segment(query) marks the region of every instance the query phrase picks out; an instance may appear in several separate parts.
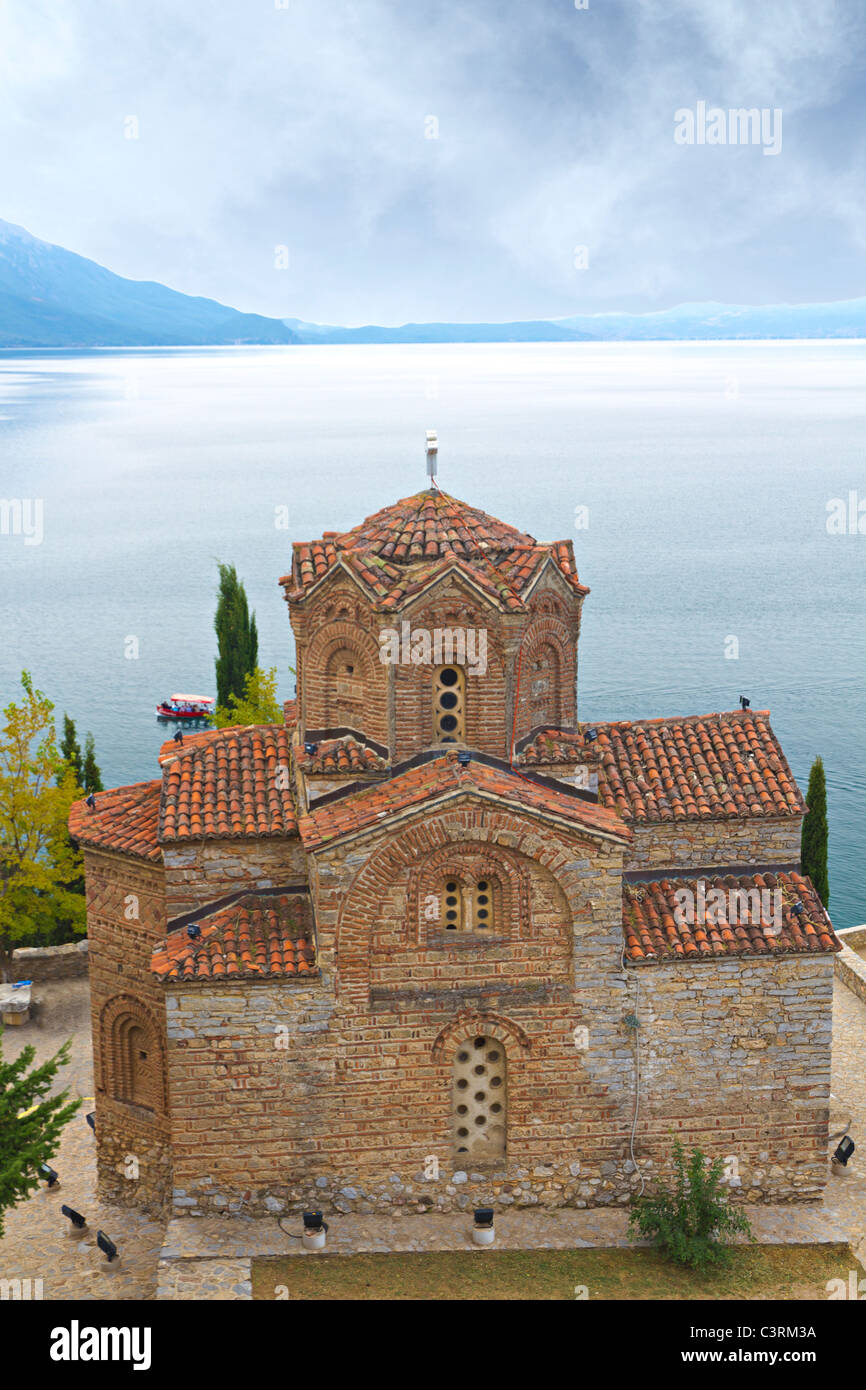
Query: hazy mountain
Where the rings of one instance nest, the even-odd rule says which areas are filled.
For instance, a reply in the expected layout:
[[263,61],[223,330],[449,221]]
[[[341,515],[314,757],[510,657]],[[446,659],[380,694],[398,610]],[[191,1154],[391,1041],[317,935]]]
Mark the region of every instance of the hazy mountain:
[[286,325],[296,333],[301,342],[310,344],[383,343],[456,343],[558,341],[582,341],[595,337],[592,333],[578,329],[563,321],[540,320],[497,323],[450,323],[407,324],[397,327],[387,327],[372,325],[356,328],[314,324],[295,319],[285,319]]
[[212,345],[242,343],[291,343],[299,340],[280,320],[240,312],[209,299],[187,296],[154,282],[133,281],[116,275],[92,261],[37,239],[21,228],[0,220],[0,348],[111,346]]
[[716,303],[683,304],[667,310],[643,314],[613,312],[572,316],[555,320],[478,324],[407,324],[400,327],[367,326],[353,329],[306,323],[296,319],[284,320],[304,343],[425,343],[445,342],[695,340],[830,338],[866,338],[866,297],[821,304],[762,306],[735,306]]

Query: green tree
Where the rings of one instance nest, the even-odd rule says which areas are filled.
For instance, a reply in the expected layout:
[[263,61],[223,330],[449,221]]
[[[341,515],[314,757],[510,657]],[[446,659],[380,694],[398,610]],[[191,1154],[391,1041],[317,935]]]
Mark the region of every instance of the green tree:
[[[60,752],[64,762],[70,765],[75,773],[76,786],[83,787],[83,764],[81,748],[78,741],[75,723],[68,714],[64,714],[64,730],[63,737],[60,743]],[[63,772],[58,775],[62,778]]]
[[283,711],[277,695],[277,667],[265,672],[257,667],[246,678],[242,697],[231,696],[227,707],[218,706],[215,713],[215,721],[218,727],[239,726],[254,724],[283,724]]
[[830,900],[828,870],[828,838],[826,778],[822,758],[817,756],[811,767],[806,797],[807,812],[804,818],[801,835],[801,858],[802,872],[809,876],[824,906],[828,905]]
[[661,1184],[652,1196],[633,1198],[629,1224],[633,1233],[649,1238],[676,1263],[696,1269],[725,1264],[730,1253],[719,1238],[726,1234],[742,1233],[754,1241],[748,1220],[744,1213],[729,1206],[720,1192],[725,1161],[719,1158],[710,1163],[698,1147],[694,1148],[687,1162],[681,1142],[676,1139],[673,1148],[675,1179],[672,1190]]
[[15,1061],[5,1062],[2,1053],[2,1028],[0,1028],[0,1239],[4,1233],[4,1213],[26,1197],[39,1185],[40,1177],[39,1168],[56,1154],[64,1127],[80,1107],[81,1099],[68,1102],[68,1089],[43,1100],[51,1088],[60,1066],[68,1063],[69,1043],[64,1044],[56,1055],[31,1070],[36,1050],[32,1045],[25,1046]]
[[89,794],[104,790],[100,769],[96,763],[94,739],[92,733],[88,733],[86,737],[83,767],[83,782],[84,790]]
[[244,586],[238,579],[235,567],[220,563],[219,568],[220,579],[215,624],[218,643],[218,655],[216,659],[217,705],[227,707],[232,694],[241,699],[244,694],[244,685],[247,675],[256,669],[258,654],[258,640],[255,614],[250,615]]
[[73,932],[84,932],[86,924],[85,901],[73,887],[82,870],[82,860],[68,836],[67,819],[71,804],[80,794],[71,765],[65,763],[57,746],[52,704],[41,691],[35,690],[29,673],[21,673],[24,698],[20,704],[10,704],[3,711],[5,722],[0,730],[0,970],[5,979],[10,975],[12,951],[17,943],[51,936],[62,922]]

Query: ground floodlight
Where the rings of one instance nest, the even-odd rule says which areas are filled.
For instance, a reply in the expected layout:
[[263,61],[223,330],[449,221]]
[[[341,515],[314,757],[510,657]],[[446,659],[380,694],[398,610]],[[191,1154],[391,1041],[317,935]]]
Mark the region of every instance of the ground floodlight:
[[490,1208],[479,1208],[474,1211],[473,1217],[472,1238],[474,1243],[478,1245],[489,1245],[493,1243],[495,1237],[494,1220],[494,1211]]
[[40,1165],[40,1172],[46,1181],[47,1187],[51,1189],[58,1181],[58,1172],[45,1162]]
[[834,1160],[844,1167],[847,1166],[848,1161],[854,1152],[856,1147],[853,1141],[847,1136],[843,1136],[833,1155]]
[[306,1250],[320,1250],[325,1246],[328,1227],[322,1217],[322,1212],[303,1212],[303,1227],[302,1244]]
[[65,1204],[61,1206],[61,1213],[70,1220],[73,1226],[77,1229],[82,1229],[86,1227],[86,1218],[80,1213]]
[[97,1246],[106,1256],[110,1264],[118,1255],[118,1250],[116,1244],[101,1230],[97,1230]]

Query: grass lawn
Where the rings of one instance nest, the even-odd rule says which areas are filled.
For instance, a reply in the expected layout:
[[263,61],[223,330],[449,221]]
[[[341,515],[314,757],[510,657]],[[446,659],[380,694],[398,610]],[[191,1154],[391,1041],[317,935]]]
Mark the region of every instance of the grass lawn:
[[575,1300],[575,1287],[584,1285],[591,1300],[766,1300],[827,1300],[826,1281],[837,1278],[847,1281],[850,1270],[855,1269],[859,1280],[865,1272],[846,1245],[826,1246],[768,1246],[734,1247],[728,1267],[703,1276],[675,1267],[654,1250],[640,1249],[517,1251],[479,1250],[403,1254],[309,1255],[259,1259],[252,1262],[253,1299],[273,1299],[278,1286],[286,1287],[291,1300]]

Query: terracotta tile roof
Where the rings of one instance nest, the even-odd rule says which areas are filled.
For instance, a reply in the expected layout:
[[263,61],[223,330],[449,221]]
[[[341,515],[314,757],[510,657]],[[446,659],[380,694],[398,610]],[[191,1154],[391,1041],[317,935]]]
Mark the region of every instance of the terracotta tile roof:
[[[796,953],[834,952],[842,949],[828,916],[809,879],[796,872],[760,873],[747,877],[667,878],[623,885],[623,929],[628,960],[639,963],[749,955],[767,956]],[[730,893],[756,891],[770,893],[762,902],[732,899]],[[781,891],[781,922],[775,921],[775,891]],[[675,897],[681,889],[693,895],[688,900]],[[714,890],[721,890],[725,901],[709,897]],[[690,921],[680,904],[691,906]],[[742,916],[755,919],[754,924],[739,921]],[[699,884],[703,884],[704,896],[700,897]],[[794,910],[799,901],[803,911]]]
[[300,597],[340,561],[372,591],[385,608],[394,609],[435,580],[453,563],[504,607],[515,611],[525,607],[520,595],[536,575],[544,559],[551,556],[570,585],[582,595],[590,592],[578,579],[571,541],[539,546],[534,538],[440,491],[427,490],[388,506],[344,534],[327,533],[318,541],[294,544],[293,572],[279,581],[290,590],[290,597]]
[[334,541],[338,549],[360,550],[399,562],[447,555],[472,556],[485,552],[498,553],[519,546],[535,545],[534,538],[438,490],[427,489],[380,510]]
[[164,842],[210,838],[230,838],[296,835],[297,825],[291,790],[289,732],[281,725],[260,725],[209,731],[207,736],[181,748],[178,755],[165,765],[159,839]]
[[602,803],[633,823],[801,815],[806,806],[769,721],[769,711],[747,711],[632,722],[599,723],[583,726],[597,732],[595,743],[585,744],[583,735],[545,729],[517,758],[528,766],[555,762],[591,762],[601,757],[599,791]]
[[178,927],[152,954],[151,971],[163,979],[198,980],[245,979],[308,975],[316,971],[316,956],[310,899],[307,894],[250,894],[233,903],[196,920],[201,936],[192,940],[185,925]]
[[191,749],[199,746],[220,737],[223,731],[217,728],[205,729],[207,730],[189,731],[181,730],[183,737],[182,742],[178,742],[174,737],[164,742],[160,747],[158,758],[159,767],[164,768],[168,764]]
[[318,742],[314,755],[305,753],[302,746],[294,755],[299,767],[307,774],[331,774],[379,771],[387,769],[389,763],[359,738],[349,735]]
[[305,848],[312,849],[395,818],[402,813],[439,802],[458,794],[472,795],[568,821],[587,830],[626,841],[632,837],[629,828],[614,813],[586,799],[541,785],[508,770],[493,766],[474,758],[465,766],[458,764],[456,752],[452,752],[409,768],[388,779],[311,810],[299,819],[299,829]]
[[161,857],[157,834],[162,780],[157,779],[95,794],[96,807],[92,811],[83,799],[74,803],[70,809],[68,820],[70,836],[81,844],[132,855],[158,862]]

